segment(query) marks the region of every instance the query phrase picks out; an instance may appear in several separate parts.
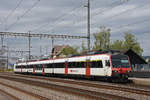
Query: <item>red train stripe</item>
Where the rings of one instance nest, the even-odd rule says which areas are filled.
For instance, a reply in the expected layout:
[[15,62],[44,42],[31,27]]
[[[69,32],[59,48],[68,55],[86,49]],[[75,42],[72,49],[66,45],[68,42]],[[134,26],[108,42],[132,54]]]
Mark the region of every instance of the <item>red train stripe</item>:
[[66,61],[65,66],[65,75],[68,75],[68,63]]
[[90,69],[89,62],[87,62],[86,67],[86,76],[89,77],[90,75]]

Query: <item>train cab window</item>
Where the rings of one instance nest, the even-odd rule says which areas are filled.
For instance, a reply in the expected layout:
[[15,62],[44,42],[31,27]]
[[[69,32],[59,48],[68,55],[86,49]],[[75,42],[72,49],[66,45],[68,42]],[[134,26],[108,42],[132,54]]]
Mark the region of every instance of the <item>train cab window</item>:
[[110,62],[111,61],[107,60],[106,59],[105,64],[107,67],[110,67]]

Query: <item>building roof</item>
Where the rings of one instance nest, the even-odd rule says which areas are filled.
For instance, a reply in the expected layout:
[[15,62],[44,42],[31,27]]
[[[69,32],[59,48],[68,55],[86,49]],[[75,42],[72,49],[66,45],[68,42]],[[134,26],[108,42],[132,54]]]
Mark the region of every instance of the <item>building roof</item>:
[[128,50],[120,50],[122,51],[118,50],[94,50],[82,53],[84,54],[82,55],[88,55],[97,54],[101,54],[108,53],[113,55],[118,54],[123,54],[128,56],[130,60],[130,63],[134,65],[135,64],[147,64],[147,63],[144,58],[139,55],[136,53],[131,49],[126,49]]
[[62,50],[67,47],[70,47],[67,45],[56,45],[58,46],[54,46],[54,48],[52,50],[52,56],[56,55],[54,56],[56,56],[60,55]]

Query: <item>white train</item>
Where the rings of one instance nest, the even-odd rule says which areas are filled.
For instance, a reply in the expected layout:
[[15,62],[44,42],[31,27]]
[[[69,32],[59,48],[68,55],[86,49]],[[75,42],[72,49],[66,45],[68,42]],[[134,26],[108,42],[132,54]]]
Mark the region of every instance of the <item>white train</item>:
[[128,79],[129,74],[131,70],[131,66],[130,66],[128,57],[125,55],[121,55],[103,54],[95,54],[97,55],[80,56],[67,58],[53,59],[36,61],[22,62],[18,63],[14,65],[14,72],[17,73],[32,74],[51,75],[56,75],[70,77],[70,76],[77,77],[83,77],[94,78],[98,78],[105,77],[106,79],[110,78],[124,79]]

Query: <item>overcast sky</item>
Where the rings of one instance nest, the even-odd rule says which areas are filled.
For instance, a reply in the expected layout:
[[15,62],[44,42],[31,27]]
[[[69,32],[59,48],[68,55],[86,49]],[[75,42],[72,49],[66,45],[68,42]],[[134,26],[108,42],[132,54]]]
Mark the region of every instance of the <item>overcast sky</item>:
[[[87,5],[87,0],[0,0],[0,31],[19,32],[26,32],[31,31],[31,33],[35,33],[56,34],[78,35],[87,36],[87,8],[83,6]],[[143,56],[150,55],[150,28],[149,30],[150,22],[150,0],[91,0],[91,34],[100,31],[100,26],[105,26],[111,29],[111,41],[118,39],[123,39],[124,35],[124,32],[129,31],[135,35],[142,48],[144,49]],[[33,38],[31,42],[32,42],[32,55],[40,55],[40,46],[43,54],[49,54],[51,47],[51,39],[43,39]],[[15,38],[5,37],[5,41],[8,40],[9,48],[14,49],[28,50],[28,40],[25,38]],[[64,45],[81,46],[82,41],[86,42],[87,40],[83,39],[79,40],[59,39],[55,39],[54,44],[57,45]],[[91,37],[92,43],[94,42],[93,37]]]

